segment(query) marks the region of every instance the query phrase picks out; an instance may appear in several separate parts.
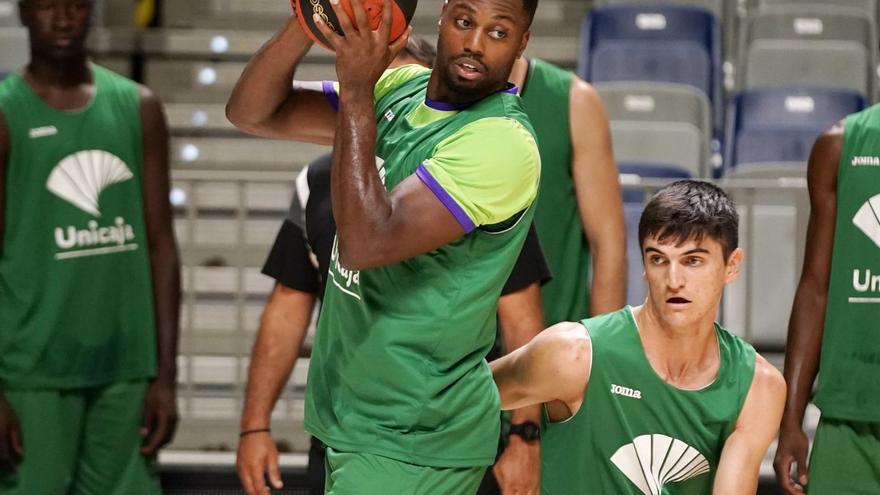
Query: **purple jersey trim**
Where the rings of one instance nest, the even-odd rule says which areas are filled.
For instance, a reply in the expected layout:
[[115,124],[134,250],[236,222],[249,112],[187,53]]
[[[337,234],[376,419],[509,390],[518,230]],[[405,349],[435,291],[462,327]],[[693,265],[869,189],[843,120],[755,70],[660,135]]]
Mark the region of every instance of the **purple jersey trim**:
[[[473,105],[475,102],[459,104],[444,102],[431,99],[426,96],[425,101],[425,105],[435,110],[444,111],[458,111],[466,109]],[[520,89],[515,85],[508,83],[508,87],[500,92],[517,95]]]
[[472,232],[476,227],[472,220],[456,201],[451,197],[439,182],[432,176],[423,163],[416,169],[416,174],[421,181],[430,189],[441,202],[452,214],[466,233]]
[[324,80],[322,83],[322,89],[325,97],[334,110],[338,112],[339,108],[339,98],[332,81]]

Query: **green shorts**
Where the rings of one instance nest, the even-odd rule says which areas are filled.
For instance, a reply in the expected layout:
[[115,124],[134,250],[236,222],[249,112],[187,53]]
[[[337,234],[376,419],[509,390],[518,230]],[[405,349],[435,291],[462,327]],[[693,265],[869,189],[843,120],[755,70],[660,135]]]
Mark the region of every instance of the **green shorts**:
[[822,417],[815,436],[809,464],[809,484],[807,488],[810,495],[880,495],[880,423],[846,421]]
[[442,468],[415,465],[372,454],[339,452],[327,446],[326,453],[326,472],[325,495],[386,495],[390,494],[409,495],[471,495],[475,494],[482,480],[486,467]]
[[15,474],[0,473],[0,495],[15,495],[152,495],[161,493],[161,488],[152,468],[152,461],[140,453],[141,440],[139,432],[144,396],[148,384],[144,381],[116,383],[101,387],[67,390],[50,389],[8,390],[4,392],[18,417],[22,431],[24,454]]

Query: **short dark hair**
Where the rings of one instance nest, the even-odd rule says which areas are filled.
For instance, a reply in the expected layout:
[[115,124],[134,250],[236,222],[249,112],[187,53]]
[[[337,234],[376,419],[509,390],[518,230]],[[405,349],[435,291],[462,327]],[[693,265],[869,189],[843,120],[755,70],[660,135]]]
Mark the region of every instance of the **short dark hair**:
[[692,239],[698,241],[707,236],[721,243],[724,259],[727,260],[732,252],[738,247],[738,215],[735,204],[725,191],[716,185],[701,180],[679,180],[661,189],[650,199],[641,216],[639,224],[639,247],[643,251],[645,239],[651,236],[657,236],[658,241],[671,240],[679,244]]
[[538,6],[539,0],[523,0],[523,6],[525,12],[526,12],[529,23],[530,26],[535,16],[535,14]]
[[417,60],[428,67],[433,67],[436,56],[436,48],[424,39],[415,35],[411,35],[408,40],[403,52],[408,56]]

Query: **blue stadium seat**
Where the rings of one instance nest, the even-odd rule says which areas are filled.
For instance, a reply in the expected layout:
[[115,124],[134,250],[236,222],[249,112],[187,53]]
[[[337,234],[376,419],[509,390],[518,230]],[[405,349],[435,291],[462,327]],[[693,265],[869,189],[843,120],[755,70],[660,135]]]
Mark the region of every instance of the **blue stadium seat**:
[[0,70],[0,81],[4,80],[9,73],[9,71],[4,70]]
[[[720,116],[722,97],[722,83],[721,32],[719,20],[709,11],[703,8],[683,5],[611,5],[592,10],[582,23],[581,42],[577,72],[580,77],[594,84],[628,81],[677,83],[692,87],[706,95],[710,102],[716,117]],[[721,120],[714,120],[716,131],[720,126]]]
[[772,169],[804,170],[814,141],[819,133],[828,128],[841,118],[864,108],[866,104],[864,97],[857,91],[844,89],[813,87],[779,87],[775,88],[754,88],[743,91],[732,100],[728,111],[725,163],[727,173],[773,175]]
[[623,187],[623,203],[627,233],[627,258],[628,270],[626,303],[632,305],[638,305],[643,303],[648,292],[642,276],[643,270],[642,258],[638,238],[638,225],[641,214],[648,197],[646,189],[640,188],[627,187],[628,184],[637,184],[639,178],[667,179],[671,181],[692,177],[687,171],[677,166],[663,166],[652,163],[627,162],[618,164],[618,169],[621,176],[621,183]]

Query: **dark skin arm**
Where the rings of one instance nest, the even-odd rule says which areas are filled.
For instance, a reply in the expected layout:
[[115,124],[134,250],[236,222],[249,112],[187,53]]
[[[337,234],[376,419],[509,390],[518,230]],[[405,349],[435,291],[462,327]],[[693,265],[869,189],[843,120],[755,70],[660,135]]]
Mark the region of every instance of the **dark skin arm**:
[[[0,389],[0,470],[15,472],[17,464],[21,459],[23,454],[23,443],[18,418],[2,391]],[[2,241],[4,237],[5,209],[5,193],[6,167],[10,145],[10,137],[5,118],[0,109],[0,256],[2,256]]]
[[391,10],[389,0],[385,1],[382,23],[375,32],[370,29],[366,13],[358,0],[351,0],[356,19],[353,26],[339,4],[335,5],[345,37],[338,36],[324,24],[319,24],[323,33],[335,49],[337,56],[336,68],[340,86],[340,103],[334,147],[331,183],[333,213],[338,229],[339,253],[342,264],[348,268],[358,270],[393,263],[425,253],[449,243],[463,235],[464,230],[437,197],[413,174],[387,194],[375,165],[376,128],[373,97],[375,84],[391,61],[405,45],[408,36],[404,36],[388,46]]
[[[790,319],[784,373],[788,388],[779,441],[774,466],[779,483],[784,492],[790,495],[804,493],[803,486],[808,483],[807,468],[808,439],[803,430],[803,419],[817,372],[824,328],[834,234],[837,199],[836,193],[838,168],[843,140],[843,125],[839,123],[824,133],[815,142],[808,164],[808,181],[811,206],[802,274],[796,293]],[[791,480],[790,471],[794,463],[797,467],[797,481]]]
[[172,214],[169,200],[168,135],[166,121],[159,101],[147,88],[141,88],[141,114],[144,172],[143,193],[155,315],[157,350],[157,375],[148,388],[145,398],[141,434],[145,441],[141,452],[150,456],[172,439],[178,419],[176,400],[176,366],[180,296],[180,263],[172,223]]
[[337,115],[327,102],[320,88],[320,84],[314,89],[293,88],[292,83],[297,66],[312,44],[294,17],[290,17],[282,29],[254,55],[243,72],[232,93],[226,107],[227,118],[237,127],[246,132],[265,137],[296,140],[330,145],[333,141]]
[[[523,346],[533,339],[544,327],[541,301],[540,284],[535,282],[520,290],[501,296],[498,303],[498,318],[505,349],[511,352]],[[540,472],[540,441],[527,442],[519,436],[510,434],[508,446],[494,466],[493,471],[503,494],[537,494],[539,490]],[[541,416],[540,404],[514,410],[511,414],[511,424],[518,424],[528,421],[540,424]]]

